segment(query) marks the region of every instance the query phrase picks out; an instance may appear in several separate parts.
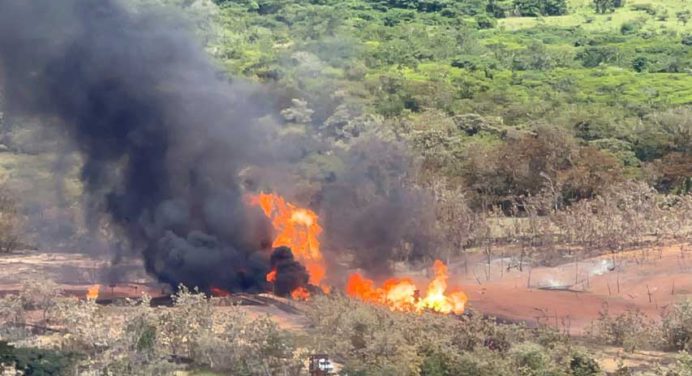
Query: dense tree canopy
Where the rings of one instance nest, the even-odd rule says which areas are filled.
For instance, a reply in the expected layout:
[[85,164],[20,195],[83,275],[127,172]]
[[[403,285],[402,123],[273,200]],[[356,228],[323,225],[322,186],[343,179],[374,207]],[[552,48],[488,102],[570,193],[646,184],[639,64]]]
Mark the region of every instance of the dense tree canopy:
[[[483,180],[483,191],[499,196],[536,192],[546,181],[538,176],[524,180],[516,176],[495,179],[473,170],[472,149],[520,163],[527,163],[538,172],[570,180],[567,197],[576,198],[597,193],[600,185],[619,176],[653,180],[661,190],[685,190],[684,168],[669,169],[675,177],[651,176],[647,166],[666,157],[688,166],[689,152],[683,145],[689,142],[688,125],[661,128],[657,121],[689,113],[692,60],[692,50],[684,47],[686,25],[662,16],[666,14],[684,14],[685,7],[661,4],[647,8],[613,0],[596,0],[592,5],[562,0],[382,0],[314,1],[266,0],[258,1],[218,1],[222,7],[214,20],[220,32],[208,47],[228,71],[284,88],[287,104],[296,96],[313,111],[308,127],[333,130],[334,124],[354,124],[350,116],[374,115],[366,127],[390,128],[394,123],[397,135],[409,140],[441,174],[454,179],[469,188]],[[512,150],[515,139],[518,146],[539,142],[548,129],[557,132],[572,145],[569,162],[556,169],[544,156],[526,156],[521,149]],[[434,111],[434,122],[453,123],[472,115],[479,119],[474,126],[465,124],[443,130],[428,121]],[[543,16],[547,20],[511,29],[520,16]],[[625,21],[616,21],[597,14],[619,12]],[[515,171],[501,162],[493,175]],[[602,184],[592,180],[607,170],[607,177]],[[550,16],[568,14],[565,18],[552,22]],[[667,156],[674,151],[683,156]],[[593,177],[575,176],[579,172]],[[495,164],[485,159],[486,167]]]

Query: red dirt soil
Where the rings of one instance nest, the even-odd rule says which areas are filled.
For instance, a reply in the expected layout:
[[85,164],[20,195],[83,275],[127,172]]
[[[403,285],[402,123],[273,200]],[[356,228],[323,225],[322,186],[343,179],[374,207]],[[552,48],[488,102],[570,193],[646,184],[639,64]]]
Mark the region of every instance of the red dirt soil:
[[[611,314],[619,314],[628,309],[638,309],[653,319],[660,317],[661,311],[670,304],[692,296],[692,247],[688,244],[621,252],[615,255],[602,256],[553,267],[524,268],[522,272],[514,268],[509,271],[496,260],[490,265],[490,279],[486,278],[487,264],[477,264],[470,268],[469,275],[449,281],[461,285],[469,297],[469,306],[482,313],[506,319],[525,321],[529,323],[543,322],[579,336],[598,316],[605,304]],[[453,265],[460,276],[464,268],[460,265]]]
[[[469,265],[467,274],[462,262],[449,264],[450,286],[461,287],[469,297],[469,307],[480,313],[507,320],[527,322],[530,326],[542,322],[578,336],[596,319],[606,303],[610,313],[617,314],[633,308],[639,309],[652,318],[658,318],[662,310],[669,304],[692,296],[692,244],[629,251],[573,262],[554,267],[539,267],[507,270],[508,259],[491,261],[490,269],[484,261]],[[105,263],[86,256],[75,254],[53,254],[26,252],[0,257],[0,295],[18,291],[22,280],[27,278],[50,279],[58,282],[68,295],[85,296],[88,287],[96,283]],[[165,289],[143,273],[141,265],[134,264],[126,268],[131,274],[130,278],[112,286],[102,285],[99,297],[138,297],[145,291],[152,296],[162,295]]]

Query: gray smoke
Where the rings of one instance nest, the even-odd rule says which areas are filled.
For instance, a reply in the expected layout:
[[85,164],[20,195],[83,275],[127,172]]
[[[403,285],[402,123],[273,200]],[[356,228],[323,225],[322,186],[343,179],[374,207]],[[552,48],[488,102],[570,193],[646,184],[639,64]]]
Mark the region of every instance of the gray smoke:
[[[213,287],[234,291],[267,291],[265,275],[272,267],[278,270],[276,291],[285,293],[308,282],[307,274],[286,248],[271,251],[272,228],[259,209],[245,204],[244,191],[237,176],[249,166],[259,166],[258,170],[285,170],[284,164],[299,163],[306,155],[327,153],[328,149],[308,135],[301,140],[286,138],[280,143],[272,141],[273,132],[261,118],[271,117],[279,100],[259,86],[228,79],[216,69],[198,43],[189,34],[181,20],[169,14],[128,10],[119,0],[0,0],[0,79],[5,93],[4,108],[13,118],[31,117],[66,134],[84,158],[81,177],[88,200],[89,223],[95,224],[105,215],[123,240],[114,252],[114,260],[141,255],[148,271],[162,281],[175,286],[180,283],[208,290]],[[407,151],[398,144],[374,139],[362,141],[338,155],[346,169],[328,173],[311,199],[302,201],[319,211],[324,222],[325,252],[355,252],[356,265],[379,274],[384,273],[397,252],[408,252],[413,258],[428,252],[429,198],[406,184],[410,163]],[[273,173],[270,186],[280,193],[293,192],[295,178]]]
[[377,138],[366,138],[355,145],[341,156],[347,169],[335,175],[322,187],[320,205],[320,214],[324,221],[326,250],[341,252],[345,249],[355,254],[353,266],[369,271],[375,277],[389,274],[392,261],[406,257],[410,260],[421,259],[429,256],[432,249],[432,233],[430,225],[434,223],[432,200],[428,193],[411,185],[410,171],[415,171],[409,150],[401,143],[385,141]]
[[115,257],[142,254],[147,270],[162,281],[175,285],[181,283],[206,289],[217,287],[232,290],[266,290],[265,274],[269,271],[270,226],[258,209],[245,206],[243,192],[237,180],[238,170],[247,165],[272,161],[273,151],[261,146],[270,144],[256,119],[270,111],[273,100],[256,87],[239,82],[230,82],[219,74],[202,49],[188,34],[179,19],[150,12],[131,12],[116,0],[0,0],[0,70],[5,93],[5,107],[11,116],[32,116],[63,129],[85,157],[81,177],[91,203],[92,223],[104,212],[127,241]]

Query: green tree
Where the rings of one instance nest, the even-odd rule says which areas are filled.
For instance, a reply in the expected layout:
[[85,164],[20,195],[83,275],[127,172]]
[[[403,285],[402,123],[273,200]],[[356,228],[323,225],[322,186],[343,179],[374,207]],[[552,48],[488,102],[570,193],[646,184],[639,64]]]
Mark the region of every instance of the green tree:
[[539,16],[550,16],[563,15],[567,13],[568,8],[566,0],[514,0],[514,5],[517,12],[522,16],[536,17]]
[[512,6],[507,0],[489,0],[486,8],[486,12],[496,18],[504,18],[510,13]]
[[16,348],[4,341],[0,341],[0,371],[4,370],[3,365],[12,365],[22,374],[30,376],[55,376],[73,373],[72,369],[76,356],[73,354],[69,354],[48,350],[29,348]]
[[490,29],[496,26],[496,20],[492,17],[488,16],[487,14],[483,14],[476,17],[476,21],[477,25],[480,29]]
[[644,56],[638,56],[633,60],[632,65],[633,69],[638,72],[643,72],[647,70],[649,63],[648,59]]
[[613,12],[617,8],[624,6],[625,0],[593,0],[593,4],[595,9],[597,13],[602,14],[609,12]]
[[581,51],[576,55],[576,59],[581,61],[583,66],[587,68],[591,68],[599,66],[601,64],[606,64],[615,62],[617,60],[619,53],[619,48],[612,46],[594,46],[592,47],[588,47]]
[[612,12],[614,9],[614,5],[613,0],[593,0],[593,4],[597,13],[602,14],[604,14],[608,12]]
[[567,14],[568,8],[567,4],[567,0],[545,0],[543,3],[543,15],[554,16]]

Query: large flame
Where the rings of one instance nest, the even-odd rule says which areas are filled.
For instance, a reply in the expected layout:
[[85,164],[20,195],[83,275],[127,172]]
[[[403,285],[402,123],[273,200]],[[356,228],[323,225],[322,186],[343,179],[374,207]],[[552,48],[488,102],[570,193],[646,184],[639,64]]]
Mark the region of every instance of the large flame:
[[[374,282],[357,273],[350,275],[345,292],[350,296],[369,302],[386,305],[393,310],[415,312],[431,311],[460,314],[464,312],[467,296],[461,291],[447,291],[448,269],[442,261],[436,260],[433,265],[434,277],[427,286],[424,296],[420,296],[419,290],[411,278],[392,278],[385,281],[381,287],[376,287]],[[325,293],[329,293],[329,286],[322,283],[326,273],[326,265],[320,247],[318,238],[322,231],[317,214],[308,209],[300,208],[278,195],[261,193],[250,197],[250,203],[259,206],[271,221],[276,234],[272,247],[286,246],[291,248],[295,258],[307,268],[310,285],[320,286]],[[291,292],[291,298],[298,300],[308,300],[311,294],[305,287],[300,287]],[[266,280],[273,283],[276,279],[276,270],[271,270],[266,276]]]
[[[298,207],[278,195],[261,193],[250,197],[250,202],[260,207],[266,216],[271,219],[276,235],[272,245],[274,247],[285,246],[291,248],[295,258],[306,267],[309,275],[309,283],[316,286],[321,286],[324,291],[328,291],[328,287],[322,283],[326,273],[326,265],[320,249],[320,243],[318,238],[322,231],[318,221],[318,215],[311,210]],[[276,279],[276,270],[271,270],[266,277],[267,281],[272,282]],[[295,295],[304,298],[308,291],[304,289]]]
[[98,298],[100,289],[100,285],[96,284],[91,286],[87,289],[86,298],[90,300],[94,300]]
[[381,287],[376,287],[374,281],[368,279],[357,273],[352,274],[347,281],[346,291],[348,295],[368,302],[387,305],[391,310],[421,312],[426,310],[444,313],[462,314],[468,297],[461,291],[453,291],[447,292],[447,284],[448,276],[446,264],[439,260],[435,260],[433,267],[435,276],[427,287],[425,296],[420,296],[415,283],[409,278],[392,278],[385,281]]

